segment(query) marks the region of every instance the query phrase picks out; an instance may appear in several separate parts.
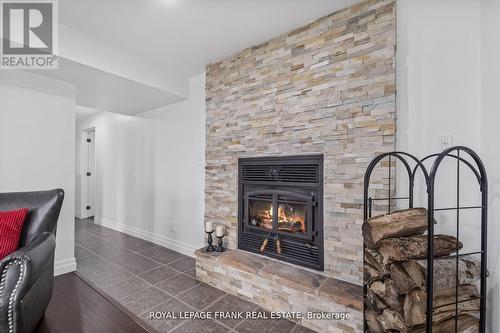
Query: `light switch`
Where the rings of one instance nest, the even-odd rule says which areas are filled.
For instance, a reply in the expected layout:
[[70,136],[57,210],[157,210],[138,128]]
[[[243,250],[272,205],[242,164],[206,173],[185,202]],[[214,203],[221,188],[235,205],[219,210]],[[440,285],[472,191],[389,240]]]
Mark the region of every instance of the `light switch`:
[[449,148],[453,146],[453,136],[451,135],[447,135],[445,136],[441,136],[440,139],[440,145],[442,150],[448,149]]

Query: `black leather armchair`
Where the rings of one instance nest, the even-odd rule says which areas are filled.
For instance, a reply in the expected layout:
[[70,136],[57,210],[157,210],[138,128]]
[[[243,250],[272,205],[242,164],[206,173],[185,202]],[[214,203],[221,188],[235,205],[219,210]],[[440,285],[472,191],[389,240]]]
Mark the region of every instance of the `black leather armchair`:
[[18,250],[0,261],[0,333],[32,333],[43,316],[52,295],[54,270],[55,237],[57,223],[64,197],[64,191],[60,189],[47,191],[10,193],[0,193],[0,210],[4,211],[20,208],[28,208],[28,214],[22,231]]

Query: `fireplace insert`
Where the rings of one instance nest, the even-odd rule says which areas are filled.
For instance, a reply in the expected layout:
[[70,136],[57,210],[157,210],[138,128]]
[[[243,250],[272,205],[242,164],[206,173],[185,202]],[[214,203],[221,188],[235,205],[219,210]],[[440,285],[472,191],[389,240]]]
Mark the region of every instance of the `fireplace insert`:
[[264,255],[318,270],[323,270],[323,155],[318,155],[304,156],[270,157],[256,158],[243,158],[239,160],[239,218],[238,245],[240,249]]

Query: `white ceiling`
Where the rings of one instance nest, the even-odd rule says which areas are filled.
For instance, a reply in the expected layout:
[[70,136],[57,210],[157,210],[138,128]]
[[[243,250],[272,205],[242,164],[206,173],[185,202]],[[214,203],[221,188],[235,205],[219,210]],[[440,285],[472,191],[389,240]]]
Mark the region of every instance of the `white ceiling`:
[[34,73],[40,74],[75,84],[76,90],[75,97],[77,105],[84,107],[130,115],[132,115],[173,103],[181,100],[181,98],[164,90],[161,90],[124,77],[118,76],[108,72],[67,59],[59,58],[59,70],[33,70]]
[[81,106],[77,106],[76,109],[76,120],[81,119],[98,112],[98,110]]
[[181,79],[203,72],[206,64],[227,57],[245,48],[255,45],[304,25],[320,17],[353,4],[356,0],[65,0],[59,2],[60,20],[65,25],[113,47],[136,57],[138,62],[147,62],[159,68],[174,77]]

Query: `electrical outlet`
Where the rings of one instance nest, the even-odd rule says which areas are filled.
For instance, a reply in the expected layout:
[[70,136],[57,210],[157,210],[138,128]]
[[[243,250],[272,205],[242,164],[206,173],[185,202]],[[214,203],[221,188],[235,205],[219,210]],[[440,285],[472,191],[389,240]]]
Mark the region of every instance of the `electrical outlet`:
[[175,225],[174,221],[171,221],[169,222],[170,226],[170,231],[173,233],[177,232],[176,231]]
[[444,150],[449,148],[453,146],[453,136],[451,135],[447,135],[445,136],[441,136],[440,138],[440,142],[441,150]]

